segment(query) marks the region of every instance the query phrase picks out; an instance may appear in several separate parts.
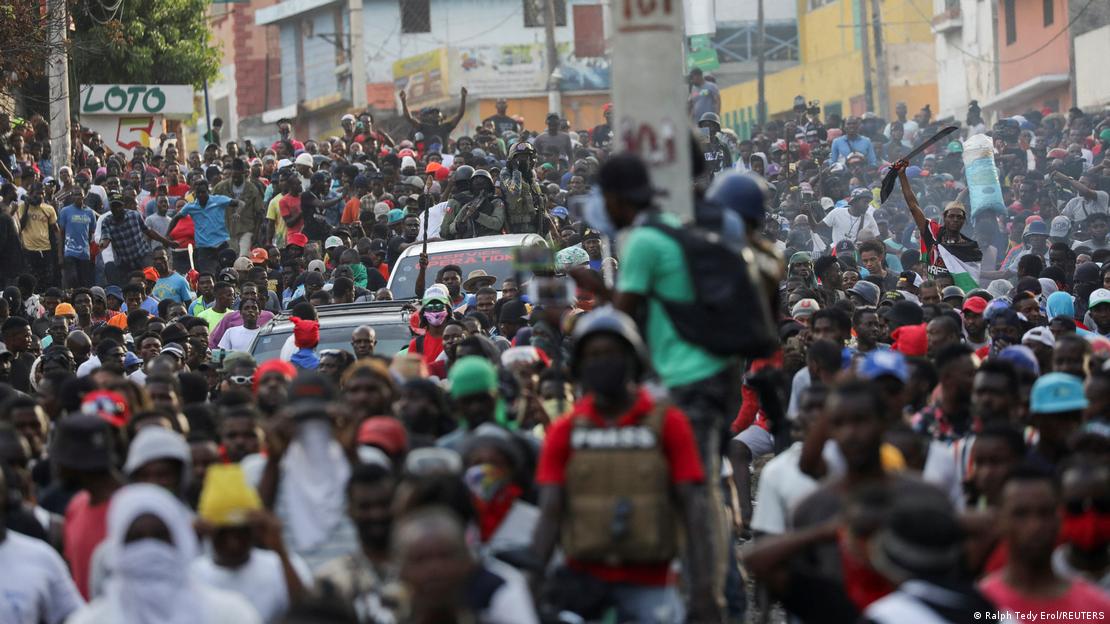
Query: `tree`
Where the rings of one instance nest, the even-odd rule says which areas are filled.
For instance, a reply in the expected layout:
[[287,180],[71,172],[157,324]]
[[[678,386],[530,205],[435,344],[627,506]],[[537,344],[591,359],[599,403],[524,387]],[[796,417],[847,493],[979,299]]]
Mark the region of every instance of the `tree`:
[[[72,61],[75,73],[82,84],[122,83],[129,84],[190,84],[199,88],[206,79],[214,78],[219,70],[219,49],[210,45],[207,11],[210,0],[127,0],[119,4],[103,0],[81,0],[72,12],[76,29],[72,37]],[[115,15],[104,11],[115,6]]]
[[39,2],[0,2],[0,88],[22,85],[26,81],[40,78],[45,74],[47,43],[47,23]]

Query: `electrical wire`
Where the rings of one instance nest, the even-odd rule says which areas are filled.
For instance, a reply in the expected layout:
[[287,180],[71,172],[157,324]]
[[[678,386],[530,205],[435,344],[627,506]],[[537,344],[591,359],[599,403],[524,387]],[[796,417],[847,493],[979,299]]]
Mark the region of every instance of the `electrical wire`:
[[[976,61],[997,64],[1009,64],[1021,62],[1035,55],[1047,47],[1062,35],[1070,30],[1071,26],[1077,22],[1095,0],[1088,0],[1083,7],[1065,26],[1042,45],[1028,53],[1016,58],[1004,60],[990,59],[973,54],[954,44],[946,42],[947,47],[951,47],[967,57]],[[907,2],[924,21],[930,24],[930,29],[934,36],[938,34],[928,17],[924,15],[914,2]]]

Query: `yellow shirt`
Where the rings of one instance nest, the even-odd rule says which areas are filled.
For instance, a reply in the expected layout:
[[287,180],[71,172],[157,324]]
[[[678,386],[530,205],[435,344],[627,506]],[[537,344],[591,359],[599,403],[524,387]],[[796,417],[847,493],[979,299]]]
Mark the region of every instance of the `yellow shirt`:
[[281,214],[279,202],[285,195],[279,193],[272,198],[268,205],[266,218],[274,223],[274,245],[280,249],[284,248],[286,243],[285,239],[287,231],[287,227]]
[[28,210],[25,227],[21,229],[21,242],[26,250],[39,252],[51,250],[51,246],[49,234],[51,227],[57,223],[57,215],[55,209],[50,205],[43,203],[36,207],[29,207],[24,201],[16,211],[15,218],[18,225],[23,223],[25,214]]

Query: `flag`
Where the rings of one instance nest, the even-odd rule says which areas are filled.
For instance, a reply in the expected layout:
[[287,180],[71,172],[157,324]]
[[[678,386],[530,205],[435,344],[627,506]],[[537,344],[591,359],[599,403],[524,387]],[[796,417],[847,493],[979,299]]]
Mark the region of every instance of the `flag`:
[[938,243],[937,247],[941,258],[947,270],[951,274],[955,285],[960,287],[966,292],[979,287],[980,267],[980,261],[969,255],[966,259],[962,259],[945,245]]

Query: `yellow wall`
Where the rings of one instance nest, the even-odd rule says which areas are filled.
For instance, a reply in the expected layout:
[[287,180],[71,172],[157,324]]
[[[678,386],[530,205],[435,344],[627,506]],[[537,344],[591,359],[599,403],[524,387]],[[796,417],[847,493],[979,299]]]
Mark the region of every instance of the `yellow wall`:
[[[808,10],[809,0],[798,0],[800,63],[796,66],[768,75],[765,81],[768,118],[791,111],[794,96],[801,94],[808,100],[818,99],[824,107],[839,103],[843,115],[850,114],[852,97],[861,97],[864,91],[863,66],[857,33],[862,29],[851,27],[858,16],[858,2],[864,2],[870,19],[870,0],[836,0],[812,11]],[[911,114],[927,103],[937,106],[936,67],[933,51],[933,37],[926,18],[932,14],[931,0],[883,0],[882,5],[883,34],[887,58],[891,108],[898,101],[906,101]],[[755,119],[758,96],[757,81],[753,80],[721,90],[723,122],[743,134]],[[875,106],[879,103],[876,91]]]

